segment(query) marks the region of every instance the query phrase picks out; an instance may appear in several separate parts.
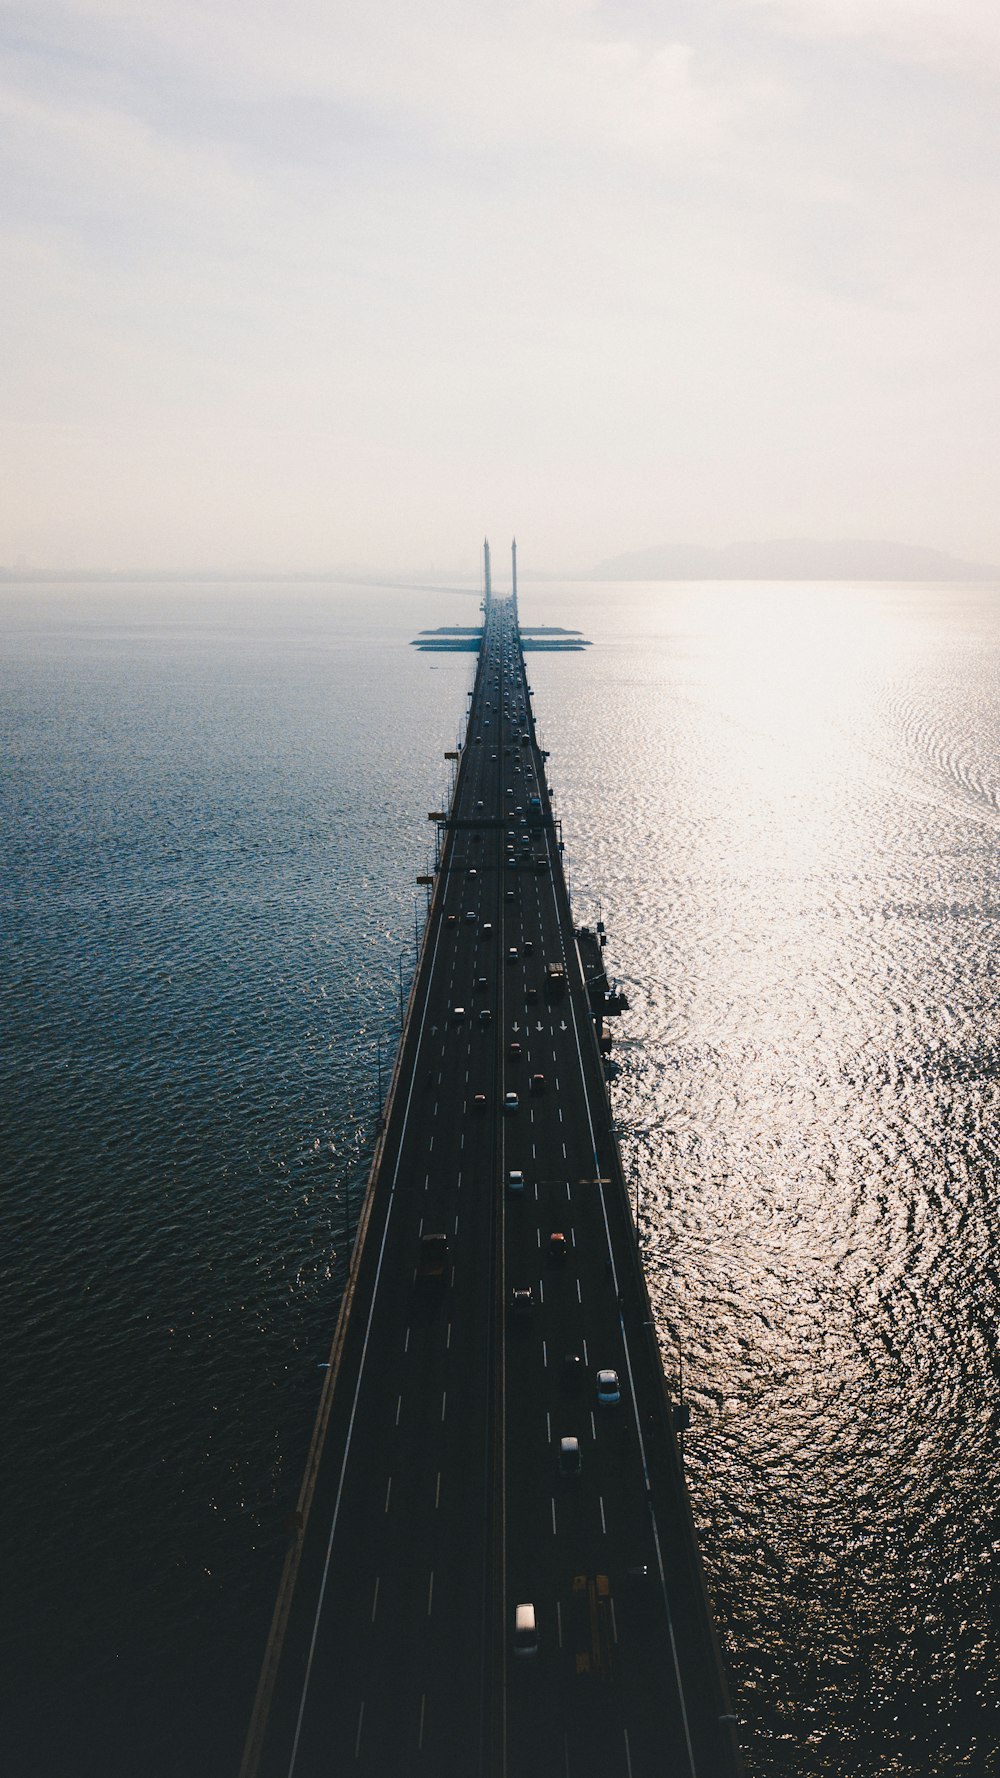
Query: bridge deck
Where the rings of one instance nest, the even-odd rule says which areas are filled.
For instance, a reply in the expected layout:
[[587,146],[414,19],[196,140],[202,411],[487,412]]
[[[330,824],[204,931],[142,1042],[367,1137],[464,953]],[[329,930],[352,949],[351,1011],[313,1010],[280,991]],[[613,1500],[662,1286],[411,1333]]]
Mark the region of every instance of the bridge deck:
[[[455,798],[355,1254],[244,1763],[244,1776],[341,1772],[383,1778],[432,1773],[438,1778],[590,1778],[726,1778],[740,1769],[646,1291],[641,1272],[530,706],[514,602],[490,599]],[[415,1276],[422,1234],[448,1236],[448,1273],[443,1283]],[[538,1651],[524,1656],[513,1648],[515,1606],[535,1605]],[[617,1371],[621,1402],[598,1403],[596,1372]],[[579,1439],[580,1473],[560,1474],[560,1438]],[[545,985],[550,963],[563,964],[566,987]]]

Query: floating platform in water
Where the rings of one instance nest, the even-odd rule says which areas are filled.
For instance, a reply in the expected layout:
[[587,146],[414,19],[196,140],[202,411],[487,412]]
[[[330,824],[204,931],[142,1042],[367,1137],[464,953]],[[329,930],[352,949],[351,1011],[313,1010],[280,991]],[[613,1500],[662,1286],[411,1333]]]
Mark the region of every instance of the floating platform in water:
[[[423,651],[450,652],[460,651],[479,652],[482,635],[481,627],[458,626],[454,625],[421,632],[411,645]],[[571,631],[552,626],[522,626],[519,631],[523,650],[579,651],[592,645],[579,631]]]

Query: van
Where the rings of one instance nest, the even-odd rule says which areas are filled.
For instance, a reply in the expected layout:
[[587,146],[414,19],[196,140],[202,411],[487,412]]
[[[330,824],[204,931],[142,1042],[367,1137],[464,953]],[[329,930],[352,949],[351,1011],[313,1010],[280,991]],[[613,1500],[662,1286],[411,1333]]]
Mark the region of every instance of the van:
[[514,1654],[521,1656],[530,1656],[538,1653],[538,1639],[534,1604],[522,1603],[515,1606],[514,1639]]

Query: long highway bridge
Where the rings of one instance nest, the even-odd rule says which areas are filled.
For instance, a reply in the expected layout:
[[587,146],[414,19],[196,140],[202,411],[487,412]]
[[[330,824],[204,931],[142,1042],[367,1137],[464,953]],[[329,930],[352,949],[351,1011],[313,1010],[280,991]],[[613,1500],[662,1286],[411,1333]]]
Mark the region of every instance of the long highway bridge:
[[574,932],[519,634],[514,547],[511,597],[494,597],[486,545],[484,616],[466,733],[449,810],[433,811],[441,836],[429,914],[360,1222],[244,1752],[241,1778],[420,1778],[739,1778],[740,1758],[684,1481],[676,1433],[611,1119],[602,1058],[604,1015],[617,1009],[602,968],[602,933]]

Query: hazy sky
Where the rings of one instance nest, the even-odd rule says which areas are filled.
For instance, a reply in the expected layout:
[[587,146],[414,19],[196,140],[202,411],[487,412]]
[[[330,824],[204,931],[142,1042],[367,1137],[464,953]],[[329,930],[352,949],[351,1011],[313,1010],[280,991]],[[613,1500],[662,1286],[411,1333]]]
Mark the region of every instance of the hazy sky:
[[500,548],[516,529],[524,567],[569,572],[627,547],[787,535],[884,536],[1000,561],[999,0],[225,0],[15,0],[5,10],[3,78],[0,564],[115,567],[366,565],[402,569],[472,565],[484,530]]

